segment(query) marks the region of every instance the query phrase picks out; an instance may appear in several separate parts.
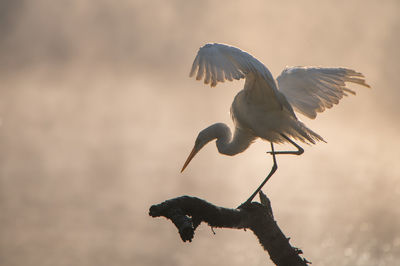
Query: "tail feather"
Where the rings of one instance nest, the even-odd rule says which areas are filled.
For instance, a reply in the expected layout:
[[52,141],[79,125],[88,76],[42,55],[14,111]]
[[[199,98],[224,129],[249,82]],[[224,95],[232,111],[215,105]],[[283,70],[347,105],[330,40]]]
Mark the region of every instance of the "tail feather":
[[291,132],[289,132],[289,135],[295,139],[307,144],[314,144],[318,141],[326,142],[321,136],[307,127],[301,122],[300,121],[296,121],[297,126],[292,128]]

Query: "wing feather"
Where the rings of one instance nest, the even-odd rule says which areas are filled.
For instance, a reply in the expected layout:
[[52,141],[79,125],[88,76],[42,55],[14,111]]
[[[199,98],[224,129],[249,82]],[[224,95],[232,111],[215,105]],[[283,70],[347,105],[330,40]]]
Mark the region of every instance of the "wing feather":
[[223,69],[221,68],[216,68],[217,76],[217,81],[220,82],[224,82],[225,78],[224,79]]
[[204,82],[205,84],[209,84],[211,79],[210,66],[211,65],[207,62],[205,62],[205,75]]
[[[196,57],[196,59],[194,63],[198,63],[198,71],[196,76],[196,80],[200,80],[203,79],[205,72],[205,64],[203,59],[201,58]],[[194,68],[192,68],[193,72],[191,73],[192,75],[193,76],[195,72]],[[195,65],[196,70],[197,69],[197,65]]]
[[189,77],[195,76],[197,81],[203,79],[205,84],[210,84],[211,88],[215,86],[220,82],[224,82],[226,80],[232,81],[234,79],[238,80],[246,77],[251,73],[256,74],[262,78],[268,83],[269,87],[276,90],[277,88],[271,73],[264,65],[251,55],[234,47],[222,44],[215,43],[213,44],[207,44],[199,49],[192,66]]
[[322,112],[326,109],[331,108],[334,104],[338,104],[343,97],[349,95],[346,93],[355,94],[354,91],[346,87],[346,82],[352,82],[367,87],[371,87],[366,83],[363,75],[351,69],[341,68],[300,67],[292,67],[290,68],[286,68],[277,79],[279,89],[286,97],[295,110],[310,118],[315,118],[318,112]]
[[[191,77],[195,75],[193,74],[195,74],[198,67],[202,65],[201,64],[199,61],[199,56],[196,56],[194,62],[193,62],[191,70],[189,76]],[[198,71],[197,74],[198,75],[202,72],[200,71]]]

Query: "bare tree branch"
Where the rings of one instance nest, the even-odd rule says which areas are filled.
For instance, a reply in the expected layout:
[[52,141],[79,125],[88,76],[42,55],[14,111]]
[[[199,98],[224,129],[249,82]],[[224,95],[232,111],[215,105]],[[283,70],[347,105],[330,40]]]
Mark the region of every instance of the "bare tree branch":
[[245,229],[249,229],[254,232],[263,248],[269,253],[271,259],[276,265],[283,266],[306,266],[309,262],[298,255],[303,253],[300,249],[293,247],[289,244],[289,240],[281,231],[273,217],[272,210],[269,199],[261,191],[260,196],[262,204],[255,202],[243,204],[236,209],[225,208],[216,206],[204,200],[195,197],[185,196],[174,198],[152,206],[149,211],[149,215],[153,217],[158,217],[163,216],[172,221],[178,229],[182,240],[191,242],[194,236],[194,232],[201,222],[206,222],[210,227]]

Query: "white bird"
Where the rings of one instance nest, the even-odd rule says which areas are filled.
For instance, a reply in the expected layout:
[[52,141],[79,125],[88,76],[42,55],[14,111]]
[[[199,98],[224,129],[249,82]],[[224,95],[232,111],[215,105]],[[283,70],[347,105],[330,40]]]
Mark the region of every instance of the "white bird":
[[[232,119],[235,127],[233,137],[230,129],[226,124],[216,123],[206,128],[199,133],[192,150],[183,166],[182,173],[196,154],[209,142],[216,139],[216,145],[219,153],[231,156],[243,152],[258,138],[271,142],[271,154],[273,158],[273,167],[268,176],[246,202],[250,202],[277,169],[275,154],[291,154],[300,155],[305,151],[291,139],[310,144],[314,144],[318,141],[324,141],[322,137],[310,129],[296,117],[294,110],[312,119],[316,117],[317,113],[338,104],[340,99],[348,93],[353,94],[356,93],[346,87],[346,82],[352,82],[368,87],[362,74],[350,69],[342,68],[298,67],[285,68],[277,80],[277,84],[268,69],[259,61],[249,54],[237,48],[222,44],[215,43],[206,45],[200,48],[194,60],[190,73],[190,77],[195,76],[197,81],[204,79],[204,83],[214,87],[220,82],[236,80],[245,78],[245,86],[235,97],[230,110]],[[296,147],[297,151],[275,151],[272,143],[284,143],[288,142]]]

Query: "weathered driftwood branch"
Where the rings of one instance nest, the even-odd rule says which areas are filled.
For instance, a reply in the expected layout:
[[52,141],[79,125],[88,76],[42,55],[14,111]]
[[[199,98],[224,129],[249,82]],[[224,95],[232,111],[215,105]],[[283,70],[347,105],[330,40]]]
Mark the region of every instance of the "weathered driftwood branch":
[[244,229],[248,229],[252,230],[265,250],[269,253],[271,259],[276,265],[293,266],[301,265],[304,266],[310,262],[298,255],[303,253],[300,249],[293,247],[289,244],[289,240],[281,231],[273,217],[269,199],[264,194],[260,193],[260,196],[262,204],[255,202],[244,204],[235,209],[224,208],[216,206],[204,200],[195,197],[185,196],[179,197],[165,201],[159,204],[151,206],[149,213],[151,217],[157,217],[162,216],[171,220],[178,229],[182,240],[191,242],[194,236],[194,232],[201,222],[205,222],[211,227]]

